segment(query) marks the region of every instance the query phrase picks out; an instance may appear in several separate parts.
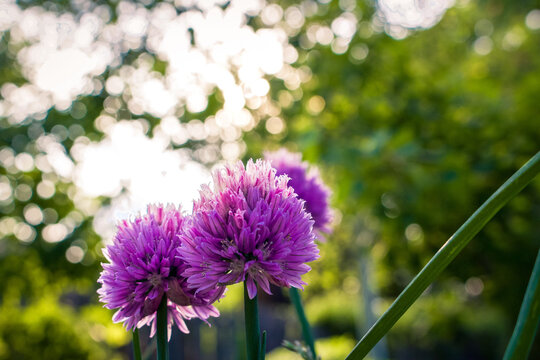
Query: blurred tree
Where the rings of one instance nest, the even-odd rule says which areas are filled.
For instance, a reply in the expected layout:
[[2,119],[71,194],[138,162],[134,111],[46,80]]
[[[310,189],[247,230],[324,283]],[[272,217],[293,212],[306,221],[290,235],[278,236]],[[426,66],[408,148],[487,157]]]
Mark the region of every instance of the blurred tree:
[[[308,160],[319,163],[334,192],[334,204],[341,211],[335,236],[323,245],[325,258],[330,251],[338,254],[319,263],[313,283],[309,288],[314,305],[323,293],[343,282],[347,273],[357,266],[358,247],[368,241],[376,264],[376,286],[384,298],[394,298],[447,239],[487,197],[531,156],[538,151],[539,132],[535,94],[540,91],[540,31],[527,18],[538,2],[519,3],[489,1],[474,3],[458,1],[432,29],[420,31],[392,28],[368,5],[360,3],[346,8],[347,1],[336,1],[326,5],[319,4],[313,16],[306,18],[301,31],[291,39],[299,51],[297,66],[306,71],[309,80],[299,88],[273,83],[272,98],[281,110],[280,117],[286,120],[286,129],[274,134],[268,121],[244,137],[254,156],[264,147],[282,144],[302,152]],[[409,328],[403,333],[401,324],[389,337],[395,358],[435,358],[447,353],[448,358],[493,358],[502,356],[503,347],[476,347],[472,343],[506,342],[511,332],[534,260],[535,250],[540,246],[539,209],[540,181],[535,181],[491,222],[429,290],[427,296],[438,304],[432,312],[418,304],[413,312],[426,314],[419,319],[422,329]],[[335,18],[352,17],[358,20],[356,34],[344,49],[337,46],[341,37],[331,33],[326,40],[322,28],[336,30]],[[337,261],[335,274],[341,274],[328,285],[325,269],[327,261]],[[486,321],[487,311],[497,311],[497,326]],[[452,312],[441,305],[452,288]],[[355,222],[364,224],[360,234],[353,232]],[[383,30],[400,39],[391,39]],[[457,320],[461,315],[471,321]]]

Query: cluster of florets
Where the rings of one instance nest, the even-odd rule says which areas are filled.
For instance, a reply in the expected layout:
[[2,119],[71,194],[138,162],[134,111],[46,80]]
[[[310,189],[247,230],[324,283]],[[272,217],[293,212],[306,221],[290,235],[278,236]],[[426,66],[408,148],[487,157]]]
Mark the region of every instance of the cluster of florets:
[[330,223],[332,219],[332,212],[329,204],[330,190],[324,183],[321,178],[318,169],[314,167],[310,167],[307,162],[302,162],[302,155],[299,153],[292,153],[284,149],[273,152],[266,152],[264,156],[276,170],[277,175],[286,175],[290,178],[288,185],[292,187],[299,198],[304,199],[307,212],[311,214],[315,223],[314,228],[320,232],[326,233],[330,233]]
[[200,200],[195,203],[192,220],[181,237],[183,245],[180,249],[180,256],[189,266],[184,274],[192,286],[204,290],[236,283],[246,281],[249,297],[253,298],[257,292],[257,285],[270,294],[270,284],[285,287],[295,286],[300,288],[305,284],[300,277],[311,269],[305,263],[318,259],[318,250],[312,230],[313,222],[310,215],[304,210],[304,201],[298,198],[291,187],[287,186],[288,178],[284,176],[276,176],[276,172],[267,161],[259,160],[255,163],[250,160],[246,167],[240,162],[214,173],[214,190],[207,186],[202,189]]
[[[279,153],[270,156],[274,165],[291,164],[288,168],[280,167],[279,176],[269,162],[263,160],[249,161],[246,166],[239,162],[213,173],[213,187],[203,186],[191,216],[186,217],[174,206],[150,205],[145,213],[119,224],[114,241],[103,251],[109,263],[102,264],[104,269],[98,281],[102,285],[98,292],[107,309],[118,309],[113,318],[114,322],[123,322],[127,329],[150,325],[154,335],[158,306],[166,300],[169,330],[174,322],[182,332],[189,332],[184,320],[197,317],[205,321],[212,316],[219,316],[219,311],[211,304],[223,296],[227,285],[245,281],[250,299],[257,295],[257,286],[270,295],[270,284],[282,287],[303,287],[301,276],[311,269],[306,263],[319,258],[313,226],[325,231],[329,218],[328,210],[321,209],[327,204],[328,191],[313,175],[306,176],[306,167],[298,157],[296,164],[286,159],[279,161]],[[298,185],[302,195],[298,197],[293,185],[300,182],[306,182],[304,187]],[[306,185],[311,193],[304,192]]]
[[209,289],[203,292],[198,292],[187,285],[187,280],[182,274],[187,266],[176,254],[181,244],[178,235],[182,232],[186,222],[180,210],[171,205],[166,207],[150,205],[147,209],[146,214],[142,214],[131,220],[124,220],[118,226],[116,235],[111,245],[105,247],[104,254],[109,262],[102,265],[104,269],[98,281],[101,285],[99,291],[100,299],[108,309],[118,309],[113,318],[115,322],[123,322],[127,329],[148,325],[152,326],[152,336],[155,331],[156,312],[163,298],[167,297],[169,330],[174,322],[182,332],[189,332],[184,320],[196,317],[205,320],[212,316],[219,316],[219,311],[211,304],[222,296],[224,289]]

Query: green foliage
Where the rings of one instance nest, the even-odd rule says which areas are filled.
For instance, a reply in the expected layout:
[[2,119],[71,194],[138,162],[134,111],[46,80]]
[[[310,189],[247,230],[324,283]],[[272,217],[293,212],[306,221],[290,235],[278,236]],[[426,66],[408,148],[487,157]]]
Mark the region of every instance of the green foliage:
[[351,294],[346,293],[343,291],[336,290],[329,291],[311,299],[311,301],[306,304],[305,309],[309,322],[314,326],[323,329],[331,334],[342,334],[345,332],[353,336],[356,331],[356,325],[358,322],[363,323],[363,314],[359,314],[360,310],[360,298]]
[[43,359],[93,359],[97,360],[106,358],[117,359],[123,359],[118,356],[111,356],[107,349],[100,346],[91,338],[92,330],[89,323],[80,320],[79,316],[69,307],[58,304],[57,299],[45,296],[41,300],[26,307],[21,307],[9,305],[3,305],[0,309],[0,359],[34,359],[38,356]]
[[[389,346],[396,349],[396,356],[408,354],[412,356],[430,358],[432,353],[437,353],[439,359],[453,359],[471,356],[497,358],[504,348],[506,328],[507,324],[502,310],[493,306],[484,304],[477,299],[467,295],[460,283],[455,283],[444,290],[439,291],[434,295],[422,297],[416,302],[396,325],[388,339]],[[390,303],[385,303],[384,308],[388,307]]]

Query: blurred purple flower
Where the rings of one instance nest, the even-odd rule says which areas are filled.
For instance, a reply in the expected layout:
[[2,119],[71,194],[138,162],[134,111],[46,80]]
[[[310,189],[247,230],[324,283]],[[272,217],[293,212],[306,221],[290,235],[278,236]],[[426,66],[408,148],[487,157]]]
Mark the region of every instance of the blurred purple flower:
[[318,259],[318,249],[314,241],[315,236],[312,230],[313,222],[310,215],[304,210],[303,201],[298,199],[292,188],[287,186],[288,177],[284,176],[276,177],[274,170],[267,161],[259,160],[255,163],[250,159],[245,168],[241,161],[213,174],[214,186],[213,192],[208,186],[203,186],[200,200],[195,203],[192,220],[181,236],[182,246],[179,252],[181,257],[189,266],[183,274],[191,286],[202,291],[236,283],[246,281],[249,297],[253,298],[257,292],[257,284],[267,293],[271,294],[270,283],[278,286],[302,288],[305,284],[300,277],[309,271],[310,267],[304,263]]
[[299,153],[292,153],[284,149],[273,152],[264,152],[264,158],[269,161],[276,170],[278,175],[286,175],[290,178],[288,185],[292,187],[299,197],[304,200],[306,209],[312,216],[315,222],[314,227],[318,232],[329,233],[331,230],[329,225],[332,219],[332,212],[329,203],[330,190],[323,182],[316,167],[308,167],[308,162],[302,162],[302,155]]
[[123,220],[119,225],[113,243],[104,249],[104,254],[109,262],[102,264],[103,270],[98,281],[101,285],[98,293],[106,308],[118,310],[113,317],[114,322],[123,322],[127,330],[148,325],[152,326],[151,337],[156,331],[156,312],[163,296],[167,296],[169,338],[173,322],[184,334],[189,332],[184,320],[197,317],[205,321],[211,316],[219,316],[219,311],[211,304],[223,295],[223,289],[209,289],[197,292],[188,286],[185,278],[181,275],[187,265],[176,255],[181,242],[179,237],[187,221],[175,206],[149,205],[146,212],[132,220]]

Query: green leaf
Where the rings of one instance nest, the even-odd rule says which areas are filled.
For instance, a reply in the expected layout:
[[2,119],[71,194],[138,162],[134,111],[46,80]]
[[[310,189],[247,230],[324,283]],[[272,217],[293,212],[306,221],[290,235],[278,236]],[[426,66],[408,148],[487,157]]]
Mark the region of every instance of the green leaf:
[[536,260],[522,304],[513,334],[505,352],[503,360],[527,359],[540,321],[540,249],[539,251]]

